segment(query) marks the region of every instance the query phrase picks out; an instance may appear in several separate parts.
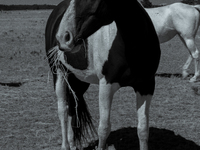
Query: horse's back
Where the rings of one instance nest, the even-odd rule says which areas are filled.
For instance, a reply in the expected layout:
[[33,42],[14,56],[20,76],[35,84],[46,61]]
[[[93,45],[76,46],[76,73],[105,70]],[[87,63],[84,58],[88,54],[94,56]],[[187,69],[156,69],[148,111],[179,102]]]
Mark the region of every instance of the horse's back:
[[194,36],[195,32],[199,25],[199,14],[198,9],[193,6],[181,3],[175,3],[173,4],[161,7],[146,9],[146,10],[150,17],[153,23],[156,30],[157,34],[159,38],[160,43],[163,43],[173,38],[176,34],[190,35]]
[[199,11],[193,7],[193,6],[181,3],[175,3],[171,5],[170,4],[171,16],[174,27],[177,31],[179,34],[190,35],[194,36],[197,33],[195,32],[199,25]]
[[174,16],[175,15],[186,18],[192,17],[196,17],[193,15],[197,15],[198,13],[198,12],[193,6],[181,3],[176,3],[169,5],[169,8],[172,14],[170,15]]

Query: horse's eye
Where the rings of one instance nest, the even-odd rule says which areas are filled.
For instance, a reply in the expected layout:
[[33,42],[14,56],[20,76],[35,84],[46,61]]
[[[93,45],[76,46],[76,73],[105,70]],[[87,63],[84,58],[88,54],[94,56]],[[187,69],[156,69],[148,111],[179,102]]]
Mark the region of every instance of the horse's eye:
[[76,40],[75,44],[77,45],[82,44],[83,40],[83,39],[80,38]]

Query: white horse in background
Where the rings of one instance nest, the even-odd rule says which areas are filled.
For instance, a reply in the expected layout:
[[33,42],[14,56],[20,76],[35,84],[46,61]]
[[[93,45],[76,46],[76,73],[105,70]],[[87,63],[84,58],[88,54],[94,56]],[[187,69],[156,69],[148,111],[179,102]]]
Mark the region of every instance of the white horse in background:
[[160,44],[166,42],[170,40],[176,35],[178,35],[189,51],[190,55],[187,60],[183,68],[182,73],[184,79],[188,76],[188,68],[194,58],[195,62],[195,72],[194,76],[190,79],[190,82],[195,82],[199,76],[200,75],[199,68],[199,51],[196,46],[195,42],[195,38],[200,22],[200,5],[195,5],[193,6],[181,3],[176,3],[162,7],[146,9],[147,12],[152,20],[153,23],[157,33],[159,40]]

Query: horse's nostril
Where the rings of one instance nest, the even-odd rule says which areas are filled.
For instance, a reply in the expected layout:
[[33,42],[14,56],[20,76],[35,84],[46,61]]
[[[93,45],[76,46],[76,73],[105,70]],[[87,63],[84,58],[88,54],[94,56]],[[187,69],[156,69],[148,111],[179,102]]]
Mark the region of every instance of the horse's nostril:
[[66,32],[65,39],[66,42],[70,41],[70,36],[69,32]]
[[59,46],[59,50],[64,52],[66,50],[64,49],[60,47]]
[[61,46],[60,42],[57,40],[56,42],[60,51],[64,51],[64,50]]
[[61,34],[59,34],[57,33],[56,37],[56,41],[58,46],[61,51],[70,51],[72,49],[73,45],[73,34],[69,31],[67,31]]

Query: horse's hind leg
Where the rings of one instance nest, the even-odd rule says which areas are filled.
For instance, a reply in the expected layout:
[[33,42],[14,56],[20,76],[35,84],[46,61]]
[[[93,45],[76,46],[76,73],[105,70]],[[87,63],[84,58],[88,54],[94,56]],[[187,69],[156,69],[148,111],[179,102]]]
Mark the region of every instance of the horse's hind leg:
[[149,130],[149,111],[150,105],[154,91],[155,87],[155,79],[152,79],[152,80],[148,82],[148,81],[141,83],[139,83],[135,86],[134,87],[136,94],[137,104],[137,108],[138,124],[137,129],[140,145],[140,150],[148,150],[148,146]]
[[144,96],[142,95],[138,92],[136,93],[137,95],[137,107],[138,123],[138,128],[137,126],[139,140],[140,142],[140,150],[148,150],[148,145],[149,129],[149,110],[150,104],[152,97],[152,95],[148,95]]
[[197,81],[197,77],[198,78],[200,74],[199,73],[199,52],[197,48],[194,55],[193,54],[195,66],[195,73],[194,78],[193,76],[190,80],[190,82],[194,82]]
[[182,40],[189,51],[190,55],[186,63],[183,67],[183,78],[187,76],[188,74],[187,69],[188,71],[188,68],[191,63],[192,59],[194,59],[195,65],[195,74],[190,80],[190,82],[195,82],[199,76],[199,51],[196,46],[195,43],[195,39],[193,38],[185,38],[180,36],[181,40]]
[[199,51],[196,46],[195,44],[195,40],[193,38],[191,39],[186,39],[185,41],[186,45],[189,50],[191,54],[191,56],[194,60],[195,66],[195,72],[194,76],[190,79],[190,82],[194,82],[198,80],[197,79],[199,76]]
[[188,70],[189,67],[193,59],[191,55],[190,54],[186,62],[183,67],[182,74],[182,78],[184,79],[189,75]]
[[67,131],[68,114],[68,109],[69,109],[66,99],[66,82],[65,82],[63,77],[62,76],[61,72],[58,68],[57,75],[57,77],[55,86],[55,90],[58,102],[58,114],[61,125],[62,139],[62,144],[61,149],[64,150],[70,150],[70,147],[68,142]]

